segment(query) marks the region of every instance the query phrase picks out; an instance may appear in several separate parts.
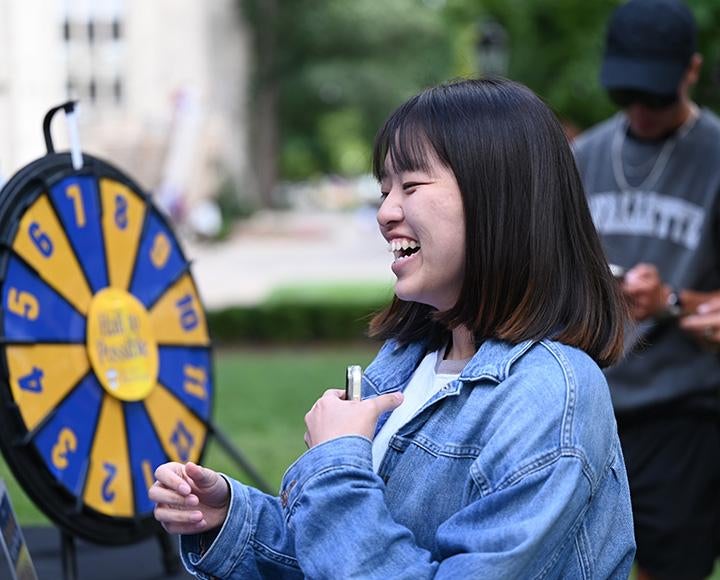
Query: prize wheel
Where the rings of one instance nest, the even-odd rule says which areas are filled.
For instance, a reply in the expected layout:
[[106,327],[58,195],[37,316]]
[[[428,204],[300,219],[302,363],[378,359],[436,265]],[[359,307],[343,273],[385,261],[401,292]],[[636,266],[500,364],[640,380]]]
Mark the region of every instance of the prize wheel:
[[69,154],[55,154],[50,146],[48,154],[20,170],[0,192],[0,325],[4,346],[0,361],[0,444],[8,465],[29,496],[49,518],[71,534],[102,544],[130,544],[158,531],[147,492],[157,466],[167,461],[200,461],[209,429],[213,392],[211,349],[204,311],[186,258],[165,218],[132,180],[104,161],[83,154],[81,168],[75,170]]

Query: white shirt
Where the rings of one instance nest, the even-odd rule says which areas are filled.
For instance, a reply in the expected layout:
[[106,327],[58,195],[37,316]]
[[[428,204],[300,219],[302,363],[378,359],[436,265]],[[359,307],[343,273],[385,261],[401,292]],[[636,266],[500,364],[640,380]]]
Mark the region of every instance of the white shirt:
[[404,402],[394,410],[374,439],[372,447],[373,468],[376,473],[388,448],[390,439],[403,426],[438,392],[450,382],[457,378],[468,360],[454,360],[444,361],[443,359],[445,348],[428,353],[422,360],[411,377],[404,391]]

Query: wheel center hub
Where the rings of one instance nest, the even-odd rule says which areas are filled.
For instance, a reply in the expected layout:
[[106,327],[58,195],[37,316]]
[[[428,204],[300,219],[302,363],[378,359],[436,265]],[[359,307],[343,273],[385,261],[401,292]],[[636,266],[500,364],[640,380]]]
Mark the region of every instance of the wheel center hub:
[[157,345],[148,314],[141,302],[131,294],[116,288],[106,288],[94,295],[88,314],[87,325],[87,349],[92,367],[103,388],[112,396],[123,401],[138,401],[147,397],[156,385],[159,365]]

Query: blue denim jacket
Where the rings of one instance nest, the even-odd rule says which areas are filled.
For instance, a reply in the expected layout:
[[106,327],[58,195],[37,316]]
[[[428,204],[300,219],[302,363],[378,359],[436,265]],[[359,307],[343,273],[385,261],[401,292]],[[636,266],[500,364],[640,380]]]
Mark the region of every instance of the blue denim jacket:
[[[359,436],[345,436],[318,445],[301,456],[285,473],[279,497],[271,497],[232,479],[229,515],[217,536],[182,536],[181,553],[185,566],[201,578],[419,579],[423,578],[482,579],[538,578],[627,579],[635,551],[629,491],[607,385],[599,367],[582,351],[548,340],[513,345],[497,341],[486,341],[458,377],[434,397],[394,435],[376,476],[372,469],[371,441]],[[403,389],[425,352],[423,343],[401,347],[389,340],[364,374],[364,397]]]

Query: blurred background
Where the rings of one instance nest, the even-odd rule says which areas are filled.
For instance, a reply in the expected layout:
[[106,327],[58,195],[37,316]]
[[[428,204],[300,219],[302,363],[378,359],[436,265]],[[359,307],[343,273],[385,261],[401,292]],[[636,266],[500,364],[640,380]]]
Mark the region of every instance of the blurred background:
[[[562,120],[570,137],[613,111],[597,80],[604,22],[618,0],[383,0],[213,0],[205,3],[194,0],[0,0],[0,183],[44,152],[40,122],[47,109],[68,99],[78,99],[82,149],[113,162],[140,183],[172,219],[196,264],[195,274],[206,305],[212,309],[263,302],[279,287],[330,285],[364,284],[388,289],[393,281],[373,219],[378,190],[369,172],[372,137],[387,114],[404,99],[429,85],[456,77],[496,73],[525,83],[546,99]],[[695,96],[700,103],[714,108],[720,101],[720,44],[715,33],[720,22],[720,4],[715,0],[690,0],[701,30],[701,48],[705,58],[704,73]],[[62,151],[67,132],[56,122],[54,139]]]
[[[41,124],[46,110],[69,99],[78,99],[82,150],[110,161],[135,179],[170,217],[190,259],[216,346],[217,421],[247,454],[267,480],[276,487],[286,466],[304,449],[302,416],[324,388],[340,385],[346,363],[368,364],[376,346],[363,337],[368,317],[392,296],[390,258],[376,230],[375,216],[380,189],[369,174],[372,138],[389,111],[426,86],[457,77],[498,74],[523,82],[547,100],[563,122],[569,137],[614,112],[597,82],[604,26],[615,0],[183,0],[0,0],[0,183],[45,152]],[[689,0],[699,25],[705,67],[694,97],[699,104],[720,110],[720,1]],[[235,466],[211,445],[207,464],[233,474]],[[26,500],[18,499],[21,522],[45,522]],[[57,149],[67,148],[66,129],[57,121],[53,127]],[[0,475],[11,478],[0,460]]]
[[[613,111],[598,83],[597,76],[604,22],[618,0],[596,0],[588,3],[565,0],[223,0],[200,2],[193,0],[0,0],[0,178],[5,178],[44,153],[40,123],[47,108],[71,98],[80,100],[80,137],[85,151],[110,160],[138,180],[190,239],[219,240],[232,234],[237,221],[267,210],[329,211],[348,210],[375,203],[377,187],[368,175],[372,136],[390,110],[422,87],[455,77],[497,73],[523,82],[545,98],[564,122],[570,137]],[[720,44],[715,33],[720,22],[720,4],[715,0],[690,0],[701,29],[704,74],[695,95],[699,103],[713,107],[720,101]],[[271,221],[259,227],[269,234],[278,225]],[[56,128],[56,142],[62,146],[66,133]],[[309,223],[306,234],[323,226]]]

